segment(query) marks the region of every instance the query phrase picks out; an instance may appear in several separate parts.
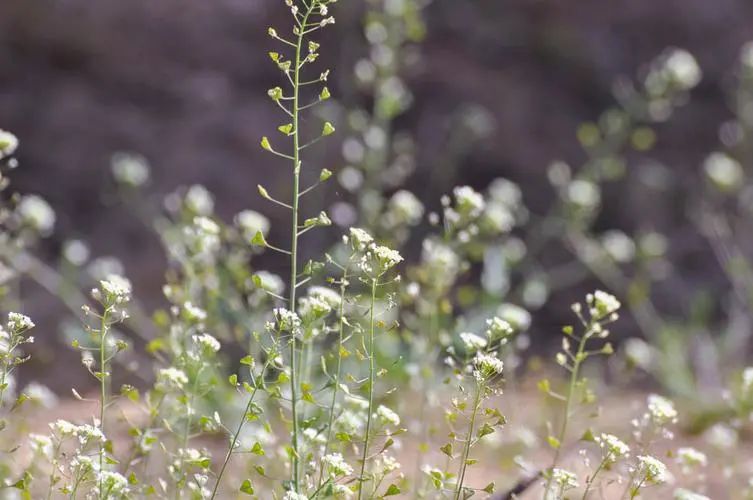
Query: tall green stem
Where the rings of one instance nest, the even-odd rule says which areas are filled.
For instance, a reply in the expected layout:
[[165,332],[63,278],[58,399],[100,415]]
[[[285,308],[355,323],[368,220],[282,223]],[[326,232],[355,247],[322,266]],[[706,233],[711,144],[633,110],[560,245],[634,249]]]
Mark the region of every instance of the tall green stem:
[[567,431],[572,405],[573,396],[578,379],[579,372],[584,356],[585,346],[590,334],[590,327],[583,335],[579,342],[578,349],[573,361],[573,366],[566,396],[565,410],[561,426],[560,431],[557,437],[558,443],[550,470],[545,489],[544,498],[548,498],[552,484],[552,471],[558,465],[562,447]]
[[481,397],[482,387],[482,382],[477,381],[472,412],[468,430],[465,441],[463,453],[461,459],[461,463],[454,498],[456,500],[460,500],[470,451],[472,445],[473,435]]
[[[300,108],[299,99],[300,76],[302,61],[301,55],[306,25],[315,3],[312,0],[305,14],[298,32],[296,44],[293,84],[293,106],[292,110],[293,128],[293,182],[291,235],[290,268],[289,299],[288,304],[290,311],[296,312],[297,269],[299,224],[300,174],[301,169],[299,121]],[[298,399],[297,354],[297,345],[296,332],[291,332],[290,351],[291,374],[290,379],[291,403],[293,464],[292,470],[294,492],[300,493],[300,477],[299,430],[297,408]]]
[[375,326],[375,314],[376,292],[378,282],[376,278],[372,278],[370,309],[370,325],[368,341],[369,374],[368,405],[368,411],[363,448],[362,460],[359,481],[359,492],[358,499],[361,500],[363,496],[364,484],[366,480],[365,475],[366,466],[368,455],[373,409],[374,389],[376,374],[376,369],[374,348]]
[[[259,385],[254,379],[254,389],[250,395],[242,417],[238,425],[231,441],[230,446],[227,452],[217,477],[210,499],[213,500],[216,496],[221,482],[227,466],[239,440],[240,433],[247,419],[256,395],[259,389]],[[267,362],[261,372],[260,379],[264,380],[265,374],[269,363]]]
[[[106,337],[109,329],[108,320],[110,309],[106,307],[103,312],[100,325],[100,359],[99,368],[100,372],[99,376],[100,384],[100,411],[99,415],[100,425],[100,430],[105,437],[105,418],[107,399],[107,365],[106,367],[107,358]],[[99,470],[104,472],[104,460],[106,443],[104,441],[100,444],[99,455]],[[102,474],[100,474],[99,485],[99,497],[104,499],[104,479]]]
[[[342,350],[344,339],[345,320],[344,311],[345,296],[348,276],[346,267],[343,272],[340,284],[340,300],[338,313],[339,319],[336,370],[335,370],[333,391],[329,409],[329,418],[327,428],[327,435],[323,455],[321,456],[326,456],[329,452],[331,445],[334,425],[336,405],[339,389],[342,366]],[[322,484],[324,468],[322,467],[319,482],[320,488]]]

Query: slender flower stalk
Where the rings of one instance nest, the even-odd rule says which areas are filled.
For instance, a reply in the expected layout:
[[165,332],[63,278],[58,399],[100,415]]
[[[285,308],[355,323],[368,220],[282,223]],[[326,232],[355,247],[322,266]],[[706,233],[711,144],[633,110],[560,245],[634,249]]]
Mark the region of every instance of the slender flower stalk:
[[[99,372],[100,390],[100,405],[99,410],[100,430],[105,436],[105,421],[108,392],[107,348],[107,334],[109,329],[108,318],[111,311],[107,306],[102,314],[99,333],[100,333],[100,346],[99,350],[100,356]],[[99,470],[103,471],[106,444],[104,439],[99,448]],[[103,495],[103,477],[100,473],[99,486],[99,492],[100,498],[105,498]]]
[[364,438],[362,458],[359,479],[359,490],[358,499],[363,498],[364,483],[366,482],[365,472],[368,459],[369,446],[372,420],[372,416],[374,409],[374,388],[376,376],[376,370],[374,346],[375,328],[375,317],[376,295],[378,279],[372,277],[371,284],[370,312],[369,323],[368,346],[367,356],[369,361],[368,412]]
[[463,486],[470,452],[472,445],[477,415],[480,408],[481,399],[483,388],[482,386],[483,382],[477,379],[475,387],[474,399],[469,426],[465,440],[463,452],[461,458],[460,466],[457,483],[454,496],[454,500],[460,500],[462,497]]

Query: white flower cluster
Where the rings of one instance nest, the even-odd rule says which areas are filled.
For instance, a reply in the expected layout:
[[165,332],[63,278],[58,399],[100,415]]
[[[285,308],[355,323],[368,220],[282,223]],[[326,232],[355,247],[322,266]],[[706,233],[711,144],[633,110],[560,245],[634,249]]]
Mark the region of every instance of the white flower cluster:
[[330,475],[336,477],[348,476],[353,474],[353,468],[348,464],[340,453],[333,453],[324,456],[322,460]]
[[236,225],[240,230],[243,237],[246,241],[251,241],[258,233],[262,233],[265,237],[268,234],[270,227],[269,219],[263,215],[253,210],[244,210],[236,215],[234,219]]
[[673,89],[684,91],[692,89],[700,82],[702,75],[701,70],[694,56],[685,50],[676,48],[669,48],[654,62],[645,80],[645,87],[652,96],[661,96]]
[[214,211],[214,197],[203,185],[192,185],[186,193],[184,202],[186,207],[194,214],[208,216]]
[[609,317],[609,319],[613,320],[617,318],[616,314],[622,304],[612,295],[606,292],[598,290],[593,293],[587,295],[586,300],[589,308],[589,312],[592,318],[597,321]]
[[468,332],[464,332],[459,334],[463,346],[467,352],[473,353],[486,347],[488,343],[486,339],[477,335],[473,333]]
[[113,274],[109,276],[104,280],[100,280],[100,294],[105,301],[109,304],[122,304],[126,303],[130,300],[132,288],[130,281],[122,276]]
[[27,316],[16,312],[9,312],[8,315],[7,329],[15,333],[20,333],[30,329],[34,327],[35,325],[31,319]]
[[608,463],[614,463],[619,459],[628,456],[630,451],[629,446],[617,437],[611,434],[603,433],[595,437],[595,440],[602,450],[603,459]]
[[485,207],[486,203],[483,196],[472,188],[468,186],[458,186],[453,189],[453,194],[455,198],[455,207],[458,213],[462,216],[473,219],[478,217],[481,214]]
[[297,336],[300,332],[301,328],[301,321],[299,316],[294,312],[284,308],[275,308],[273,312],[275,320],[274,324],[268,324],[268,329],[270,327],[278,332],[287,332]]
[[389,408],[381,404],[377,409],[375,415],[379,420],[382,424],[396,426],[400,425],[400,416],[395,412]]
[[171,367],[168,368],[160,369],[157,376],[157,387],[163,391],[178,390],[182,390],[189,380],[185,372],[177,368]]
[[489,379],[502,373],[503,371],[504,365],[503,361],[498,358],[493,354],[477,353],[473,362],[476,369],[474,372],[474,376],[478,379]]
[[559,491],[562,492],[572,489],[576,488],[580,485],[577,480],[577,476],[573,473],[569,471],[559,468],[554,468],[552,471],[552,481],[559,487]]
[[676,456],[678,465],[680,464],[684,473],[687,474],[700,467],[704,467],[708,464],[708,460],[706,454],[692,447],[682,447],[677,450]]
[[0,129],[0,159],[12,155],[16,150],[18,146],[19,142],[15,135],[7,131]]
[[149,165],[145,157],[137,154],[127,153],[115,153],[112,158],[111,163],[111,170],[116,181],[127,186],[138,187],[147,183],[150,177],[150,172]]
[[697,493],[691,491],[683,488],[678,488],[673,492],[673,496],[674,500],[711,500],[710,497]]
[[193,336],[193,341],[203,350],[207,352],[215,353],[219,351],[221,347],[220,342],[216,338],[209,334],[206,333],[202,334]]
[[183,304],[183,314],[186,320],[193,323],[201,323],[207,319],[207,312],[201,308],[195,305],[192,302],[188,301]]
[[486,335],[492,342],[500,339],[506,342],[508,337],[509,337],[515,332],[511,324],[499,317],[496,316],[486,321],[487,325]]
[[373,277],[380,276],[404,260],[398,251],[376,244],[372,236],[365,230],[358,228],[350,228],[349,235],[345,240],[349,242],[354,251],[363,252],[359,264],[361,271]]
[[733,192],[740,188],[744,182],[744,171],[742,165],[736,160],[725,153],[719,152],[712,152],[705,160],[703,164],[704,171],[708,179],[715,188],[723,192]]
[[648,397],[647,405],[648,409],[648,414],[651,420],[656,426],[661,427],[665,426],[669,424],[675,424],[678,420],[678,413],[672,401],[655,394],[653,394]]
[[17,206],[17,212],[22,223],[33,229],[43,236],[50,234],[54,227],[56,220],[56,216],[54,211],[48,203],[41,197],[37,195],[25,195],[20,200]]
[[662,484],[669,481],[671,476],[665,464],[653,456],[647,455],[642,455],[637,457],[639,462],[639,470],[648,484]]
[[390,198],[385,215],[385,219],[388,227],[395,227],[403,225],[414,226],[419,224],[424,214],[424,206],[414,194],[406,190],[399,190]]

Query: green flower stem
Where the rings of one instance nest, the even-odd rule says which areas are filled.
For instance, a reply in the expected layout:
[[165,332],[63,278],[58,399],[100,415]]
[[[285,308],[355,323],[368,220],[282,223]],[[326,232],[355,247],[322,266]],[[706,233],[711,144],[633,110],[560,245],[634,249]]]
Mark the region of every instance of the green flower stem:
[[582,496],[582,500],[586,500],[589,492],[594,483],[597,476],[606,465],[608,461],[608,454],[601,462],[589,479],[586,482],[586,487]]
[[590,326],[580,339],[577,352],[573,360],[573,367],[571,373],[565,405],[565,410],[561,426],[560,431],[557,437],[558,441],[553,460],[549,472],[549,476],[546,483],[544,498],[548,498],[552,484],[552,471],[558,465],[564,440],[566,436],[572,407],[572,403],[579,374],[581,365],[585,358],[585,348],[587,340],[590,338]]
[[[299,127],[300,104],[299,100],[300,78],[302,63],[302,49],[305,33],[305,26],[316,2],[311,1],[303,17],[296,40],[293,85],[293,102],[292,106],[293,132],[293,182],[290,264],[290,277],[288,306],[291,312],[296,312],[296,295],[298,274],[297,267],[298,251],[301,151]],[[299,426],[297,410],[298,394],[297,340],[293,332],[290,343],[291,377],[290,375],[292,434],[291,439],[293,460],[292,469],[293,488],[296,493],[300,493],[300,464],[299,441]]]
[[[100,359],[99,368],[100,372],[99,376],[100,384],[100,410],[99,414],[100,426],[100,430],[105,437],[99,448],[99,470],[104,472],[104,462],[106,441],[105,426],[105,418],[107,402],[108,385],[107,372],[107,354],[106,339],[109,327],[108,320],[110,311],[110,307],[105,307],[101,318],[100,329]],[[99,485],[99,497],[103,499],[104,489],[104,477],[100,474]]]
[[[239,437],[255,398],[260,386],[260,385],[254,378],[254,389],[250,395],[242,417],[233,436],[231,443],[219,472],[210,498],[212,500],[216,497],[221,482],[227,466],[237,445]],[[260,375],[260,380],[264,380],[266,371],[269,365],[269,360],[264,366]]]
[[460,500],[461,498],[464,480],[467,467],[467,463],[472,445],[473,435],[475,428],[475,424],[481,400],[481,396],[483,389],[483,382],[477,380],[475,389],[474,400],[470,422],[464,445],[464,449],[461,458],[460,470],[459,470],[457,483],[454,496],[454,500]]
[[367,464],[374,400],[374,389],[376,374],[375,356],[374,349],[375,325],[375,315],[376,293],[378,282],[377,278],[372,278],[370,308],[370,325],[368,341],[369,375],[368,404],[368,413],[363,446],[363,450],[361,468],[359,478],[359,489],[358,500],[362,499],[365,480],[366,462]]
[[[329,452],[332,442],[332,437],[335,418],[335,412],[339,389],[342,366],[342,352],[344,339],[345,321],[344,309],[348,272],[347,266],[343,271],[342,277],[340,283],[340,300],[338,314],[339,321],[338,328],[337,358],[332,397],[329,408],[329,417],[327,427],[327,435],[323,455],[321,456],[326,456]],[[319,482],[320,488],[323,483],[324,466],[322,465]]]

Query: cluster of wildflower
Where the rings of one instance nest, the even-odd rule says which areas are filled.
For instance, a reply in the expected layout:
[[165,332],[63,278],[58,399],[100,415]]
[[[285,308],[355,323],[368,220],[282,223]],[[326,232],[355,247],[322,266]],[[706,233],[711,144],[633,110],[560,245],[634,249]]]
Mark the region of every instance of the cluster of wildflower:
[[34,342],[34,337],[26,334],[35,326],[32,320],[28,316],[14,312],[9,312],[8,319],[4,329],[0,324],[0,405],[2,405],[11,394],[15,381],[13,373],[17,367],[26,361],[29,358],[22,353],[21,346],[25,344],[29,344]]
[[594,438],[602,451],[603,460],[608,464],[614,463],[619,459],[628,457],[630,452],[630,448],[628,445],[612,434],[603,433]]

